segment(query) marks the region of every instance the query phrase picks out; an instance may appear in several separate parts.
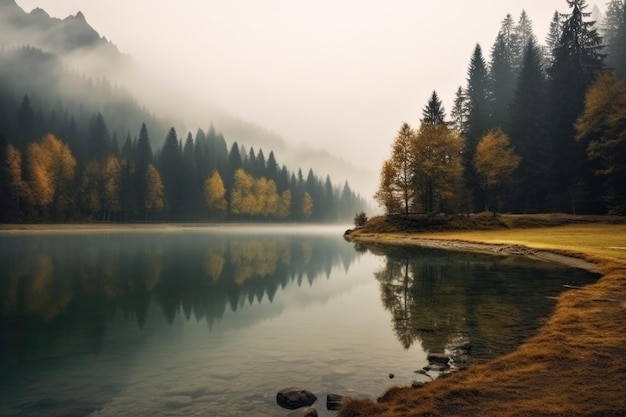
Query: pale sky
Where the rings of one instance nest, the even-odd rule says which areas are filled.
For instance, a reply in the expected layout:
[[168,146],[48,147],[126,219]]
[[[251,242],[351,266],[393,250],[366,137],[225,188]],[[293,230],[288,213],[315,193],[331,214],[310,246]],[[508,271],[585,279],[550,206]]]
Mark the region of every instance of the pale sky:
[[542,44],[554,11],[569,12],[566,0],[436,0],[428,1],[412,0],[319,0],[313,1],[275,0],[16,0],[26,12],[40,6],[54,17],[64,18],[82,11],[91,26],[155,75],[194,97],[217,105],[239,116],[276,132],[288,141],[323,147],[358,166],[378,172],[383,160],[389,156],[390,144],[403,121],[418,127],[421,112],[433,90],[438,92],[448,113],[455,92],[460,85],[465,86],[467,67],[475,45],[479,42],[487,58],[502,21],[509,12],[517,22],[522,9],[526,11],[533,23],[534,32]]

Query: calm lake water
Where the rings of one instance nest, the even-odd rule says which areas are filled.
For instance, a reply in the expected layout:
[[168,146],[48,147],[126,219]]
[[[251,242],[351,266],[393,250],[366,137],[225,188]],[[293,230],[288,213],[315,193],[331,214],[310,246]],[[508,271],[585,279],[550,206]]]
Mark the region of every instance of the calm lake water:
[[329,227],[226,226],[44,233],[20,232],[0,234],[0,416],[281,416],[290,413],[275,404],[276,391],[291,385],[311,389],[319,398],[315,405],[321,417],[335,414],[325,409],[326,393],[375,398],[393,384],[404,385],[427,378],[413,373],[427,364],[426,352],[441,352],[452,342],[468,338],[473,346],[471,359],[478,362],[509,351],[532,334],[549,314],[564,284],[581,285],[597,278],[594,274],[516,257],[498,257],[414,248],[359,247],[343,241],[341,228]]

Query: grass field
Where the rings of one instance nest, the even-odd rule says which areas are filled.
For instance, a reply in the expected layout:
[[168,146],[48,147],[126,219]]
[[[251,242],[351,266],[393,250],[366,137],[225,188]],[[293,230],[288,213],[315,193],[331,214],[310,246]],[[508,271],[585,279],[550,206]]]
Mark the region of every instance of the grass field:
[[500,416],[504,417],[539,416],[589,416],[626,416],[626,303],[626,225],[620,222],[600,223],[594,220],[553,226],[510,228],[505,226],[492,230],[465,230],[411,233],[406,230],[380,231],[385,228],[378,224],[375,233],[365,228],[349,236],[354,241],[386,243],[402,242],[419,245],[421,241],[462,242],[478,242],[493,245],[515,245],[582,258],[594,263],[603,276],[598,282],[580,289],[566,291],[560,296],[553,314],[542,327],[537,335],[527,341],[514,352],[434,381],[421,388],[393,387],[377,401],[348,400],[340,412],[340,417],[373,416],[393,417],[400,416]]

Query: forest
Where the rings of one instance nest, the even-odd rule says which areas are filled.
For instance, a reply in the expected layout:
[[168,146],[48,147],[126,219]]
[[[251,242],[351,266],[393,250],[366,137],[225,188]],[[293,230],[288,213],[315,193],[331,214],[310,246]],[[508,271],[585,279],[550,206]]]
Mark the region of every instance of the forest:
[[352,190],[347,182],[336,186],[328,176],[321,178],[311,169],[304,175],[301,168],[294,170],[279,164],[273,151],[266,155],[262,149],[246,148],[235,140],[228,146],[225,136],[212,126],[179,136],[174,127],[167,128],[167,122],[137,104],[130,93],[104,79],[95,80],[67,69],[57,56],[33,47],[26,46],[0,51],[0,222],[136,221],[256,221],[331,222],[351,219],[355,212],[365,209],[366,202]]
[[516,22],[509,13],[503,20],[488,58],[479,44],[474,48],[467,71],[466,85],[457,89],[449,117],[435,90],[423,110],[418,129],[403,123],[392,143],[390,156],[382,165],[378,189],[374,197],[388,214],[494,211],[521,213],[557,212],[626,214],[626,69],[626,1],[610,0],[604,16],[589,12],[585,0],[567,0],[568,13],[554,13],[545,42],[542,46],[534,34],[530,17],[523,10]]

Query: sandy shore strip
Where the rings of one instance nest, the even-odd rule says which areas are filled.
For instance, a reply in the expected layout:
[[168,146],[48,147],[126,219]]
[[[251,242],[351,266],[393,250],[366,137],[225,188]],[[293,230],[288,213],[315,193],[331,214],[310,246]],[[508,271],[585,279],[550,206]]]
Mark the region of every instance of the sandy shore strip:
[[455,240],[422,238],[417,235],[380,235],[360,234],[349,240],[356,242],[402,246],[417,246],[429,248],[469,252],[473,252],[507,256],[523,256],[538,260],[557,263],[572,267],[586,270],[595,273],[599,272],[598,265],[582,258],[576,254],[558,253],[549,250],[537,249],[517,244],[513,245],[475,242],[460,240]]

